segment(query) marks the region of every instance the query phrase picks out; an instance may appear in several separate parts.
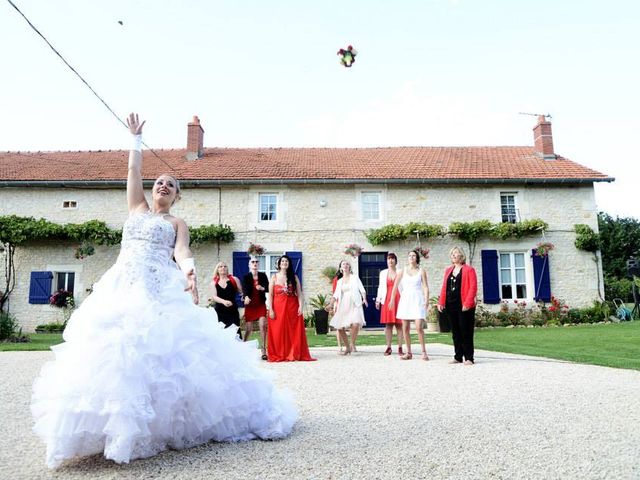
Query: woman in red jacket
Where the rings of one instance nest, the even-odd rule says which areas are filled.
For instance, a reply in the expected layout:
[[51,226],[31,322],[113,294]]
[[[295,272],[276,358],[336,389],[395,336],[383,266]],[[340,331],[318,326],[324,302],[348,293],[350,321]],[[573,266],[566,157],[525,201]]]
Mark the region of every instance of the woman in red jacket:
[[445,311],[450,321],[455,354],[453,360],[449,363],[462,363],[464,358],[464,365],[474,365],[474,346],[473,339],[475,323],[475,312],[477,289],[477,278],[475,269],[466,264],[466,256],[463,250],[456,246],[450,250],[451,265],[445,269],[444,278],[438,305],[439,312]]

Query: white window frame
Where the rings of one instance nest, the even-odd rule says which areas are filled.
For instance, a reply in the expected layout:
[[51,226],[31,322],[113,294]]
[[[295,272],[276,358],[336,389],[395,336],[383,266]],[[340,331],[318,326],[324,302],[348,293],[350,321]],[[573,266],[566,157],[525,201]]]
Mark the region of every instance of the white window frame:
[[74,289],[70,292],[75,295],[74,290],[75,290],[77,273],[71,269],[66,271],[54,271],[53,274],[54,276],[52,284],[52,294],[59,290],[57,288],[59,281],[61,275],[65,275],[64,285],[63,290],[69,291],[68,285],[69,283],[69,274],[73,274],[74,278]]
[[[520,218],[518,202],[518,192],[500,192],[500,207],[501,223],[516,223],[520,221]],[[509,204],[503,206],[503,197],[513,197],[513,213],[504,213],[503,207],[509,207]],[[513,216],[513,222],[509,217]],[[505,221],[505,215],[508,218]]]
[[58,280],[58,275],[64,273],[74,273],[74,289],[73,293],[76,304],[83,298],[85,294],[84,286],[82,279],[83,265],[71,265],[55,264],[53,265],[46,265],[46,271],[52,272],[53,276],[51,287],[52,290],[51,294],[55,293]]
[[259,261],[259,265],[258,270],[266,274],[269,279],[278,271],[275,265],[273,271],[271,268],[272,262],[277,261],[277,257],[278,258],[284,254],[281,252],[278,253],[270,252],[263,255],[256,256]]
[[[500,295],[501,299],[509,302],[520,301],[528,301],[532,300],[533,288],[533,284],[531,274],[531,262],[528,261],[529,257],[526,251],[512,250],[498,251],[498,263],[499,279]],[[505,298],[503,294],[503,285],[502,271],[507,269],[502,268],[501,255],[509,255],[509,268],[511,279],[510,285],[512,290],[512,298]],[[516,282],[516,270],[522,270],[524,271],[524,283]],[[519,267],[516,269],[515,262],[515,255],[523,255],[523,267]],[[520,298],[517,294],[517,285],[525,285],[525,296]]]
[[[272,224],[280,221],[280,196],[278,192],[258,192],[258,223],[267,224]],[[264,220],[262,218],[262,200],[263,196],[271,196],[275,198],[275,210],[273,213],[275,218]]]
[[[377,222],[382,220],[382,208],[383,198],[382,191],[378,190],[364,190],[360,192],[360,211],[361,217],[364,222]],[[373,218],[367,218],[367,212],[365,208],[365,198],[372,195],[377,195],[377,217]]]

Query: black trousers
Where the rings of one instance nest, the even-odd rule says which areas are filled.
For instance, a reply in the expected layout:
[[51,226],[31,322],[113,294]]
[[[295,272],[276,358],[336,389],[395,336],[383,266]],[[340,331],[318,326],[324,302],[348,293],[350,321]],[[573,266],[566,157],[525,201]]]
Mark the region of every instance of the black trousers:
[[460,362],[464,360],[474,361],[474,343],[473,339],[475,324],[475,307],[463,312],[461,305],[454,305],[446,304],[446,310],[451,326],[452,338],[454,346],[454,359]]

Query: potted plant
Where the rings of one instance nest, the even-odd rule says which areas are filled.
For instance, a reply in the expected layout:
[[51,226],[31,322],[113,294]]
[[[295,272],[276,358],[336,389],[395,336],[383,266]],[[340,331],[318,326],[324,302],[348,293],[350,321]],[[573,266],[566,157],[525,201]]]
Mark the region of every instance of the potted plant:
[[326,335],[328,332],[328,321],[329,315],[325,308],[328,304],[330,296],[329,294],[317,294],[317,295],[309,299],[309,304],[313,310],[315,321],[316,334],[321,335]]
[[426,320],[427,324],[427,332],[440,332],[440,328],[438,318],[439,313],[437,308],[438,298],[434,296],[429,299],[429,303],[430,307]]

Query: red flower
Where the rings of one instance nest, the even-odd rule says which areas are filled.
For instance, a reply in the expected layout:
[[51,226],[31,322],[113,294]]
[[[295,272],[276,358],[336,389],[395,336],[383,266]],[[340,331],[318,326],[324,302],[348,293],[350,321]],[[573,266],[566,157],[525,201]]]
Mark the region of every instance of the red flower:
[[549,311],[553,311],[552,312],[556,311],[556,307],[554,306],[550,306],[549,309]]

